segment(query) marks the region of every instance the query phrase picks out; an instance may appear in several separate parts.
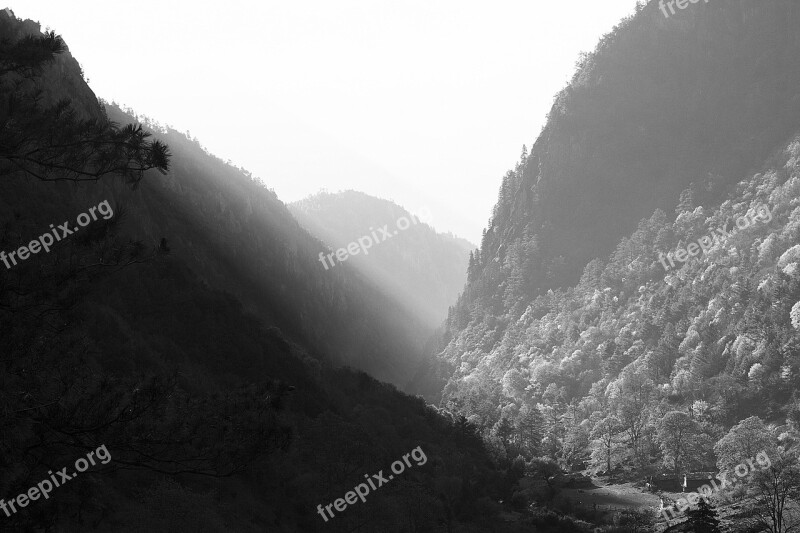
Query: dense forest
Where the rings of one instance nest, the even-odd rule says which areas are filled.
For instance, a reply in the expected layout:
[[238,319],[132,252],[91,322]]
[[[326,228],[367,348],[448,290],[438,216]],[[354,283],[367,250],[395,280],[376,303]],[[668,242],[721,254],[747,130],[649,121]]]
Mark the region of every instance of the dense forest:
[[[691,188],[685,191],[673,222],[659,210],[619,245],[609,259],[590,262],[575,288],[551,290],[533,300],[520,315],[492,315],[493,308],[454,309],[451,325],[466,324],[444,351],[442,357],[455,370],[444,391],[443,403],[468,414],[474,422],[491,426],[498,453],[510,442],[527,442],[532,454],[544,453],[569,464],[590,460],[590,452],[601,442],[597,432],[611,422],[616,424],[613,464],[645,468],[664,460],[673,466],[675,458],[664,456],[657,432],[666,415],[678,410],[696,425],[696,439],[687,439],[700,447],[678,458],[676,468],[712,469],[716,461],[707,444],[717,442],[729,428],[751,415],[782,426],[800,415],[795,392],[800,384],[798,348],[800,321],[800,285],[796,270],[800,260],[800,199],[800,138],[774,157],[769,168],[738,185],[735,197],[712,209],[695,205]],[[731,237],[714,241],[707,252],[666,273],[658,257],[717,231],[727,230]],[[756,215],[759,206],[766,206],[770,215],[737,232],[736,222]],[[522,254],[512,247],[500,267],[513,273]],[[515,306],[512,284],[506,284],[508,310]],[[606,456],[595,453],[597,467],[606,467]],[[518,430],[505,434],[509,424]],[[479,293],[480,285],[469,288]]]
[[[780,460],[789,499],[800,495],[797,479],[797,442],[800,419],[800,276],[800,101],[797,27],[800,6],[789,1],[718,2],[666,20],[652,1],[602,39],[596,50],[582,58],[572,82],[557,97],[542,135],[504,178],[497,203],[480,247],[471,253],[467,287],[450,312],[436,359],[418,379],[420,390],[442,390],[441,410],[460,415],[479,427],[496,461],[545,461],[562,471],[586,471],[617,482],[672,479],[677,493],[682,476],[696,472],[719,472],[764,450]],[[793,521],[767,527],[757,504],[748,508],[736,531],[787,531]],[[572,502],[549,495],[537,499],[567,510]],[[521,490],[522,502],[537,495]],[[754,495],[740,486],[738,497]]]

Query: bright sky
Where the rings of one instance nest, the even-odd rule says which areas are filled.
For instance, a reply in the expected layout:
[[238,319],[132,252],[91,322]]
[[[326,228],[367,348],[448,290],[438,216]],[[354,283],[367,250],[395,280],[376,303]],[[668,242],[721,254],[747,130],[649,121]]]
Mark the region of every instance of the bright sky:
[[478,243],[495,204],[502,176],[517,162],[523,144],[531,145],[538,135],[556,94],[570,79],[580,52],[593,50],[600,37],[633,11],[637,0],[498,0],[479,2],[472,0],[235,0],[214,3],[183,0],[139,0],[132,2],[101,0],[25,0],[19,5],[8,5],[18,17],[36,20],[63,36],[99,97],[117,102],[197,138],[210,152],[244,167],[263,179],[287,203],[325,188],[333,192],[350,188],[395,201],[413,211],[428,208],[432,225]]

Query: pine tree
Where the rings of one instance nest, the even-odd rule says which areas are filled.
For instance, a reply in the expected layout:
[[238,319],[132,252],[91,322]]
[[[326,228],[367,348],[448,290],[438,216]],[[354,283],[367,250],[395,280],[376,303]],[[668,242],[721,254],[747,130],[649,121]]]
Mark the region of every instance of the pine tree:
[[507,417],[503,416],[498,421],[493,428],[493,432],[501,441],[506,452],[508,453],[512,438],[515,432],[515,429],[513,424]]
[[467,281],[472,281],[475,276],[476,264],[474,254],[472,251],[470,251],[469,258],[467,276]]
[[695,199],[696,195],[695,192],[694,187],[690,187],[690,188],[683,190],[680,195],[680,199],[675,211],[677,215],[679,215],[684,212],[690,212],[694,210],[695,206]]
[[720,524],[716,510],[707,502],[705,498],[701,498],[697,509],[688,511],[688,523],[691,527],[690,531],[697,533],[721,533]]
[[8,40],[0,40],[0,178],[15,172],[44,181],[96,181],[106,176],[119,175],[132,185],[138,184],[149,169],[156,169],[162,173],[167,173],[171,155],[167,146],[160,142],[150,140],[151,134],[138,125],[130,124],[122,127],[108,120],[103,110],[98,107],[93,118],[88,117],[86,110],[76,108],[68,98],[51,104],[40,86],[42,71],[67,49],[61,37],[51,32],[39,37],[30,36],[13,43]]
[[541,445],[544,434],[544,419],[540,411],[535,407],[524,405],[520,410],[516,423],[516,429],[517,437],[526,452],[533,457],[541,454]]

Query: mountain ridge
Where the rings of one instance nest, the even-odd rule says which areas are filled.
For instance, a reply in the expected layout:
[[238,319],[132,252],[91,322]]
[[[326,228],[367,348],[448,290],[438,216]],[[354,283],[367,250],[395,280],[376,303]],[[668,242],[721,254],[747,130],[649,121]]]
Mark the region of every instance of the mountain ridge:
[[[350,257],[346,260],[394,299],[401,302],[411,314],[422,317],[430,330],[426,335],[430,335],[446,318],[449,307],[454,304],[465,282],[469,253],[476,247],[465,240],[438,233],[422,220],[395,203],[355,191],[344,191],[337,193],[319,193],[289,205],[289,209],[295,217],[308,231],[327,244],[332,250],[341,249],[363,237],[368,248]],[[376,234],[377,228],[389,228],[391,240]],[[407,221],[405,229],[400,228],[400,221],[403,217]],[[335,268],[326,261],[323,268]],[[392,235],[391,228],[398,228]]]
[[[799,5],[782,0],[758,3],[737,2],[700,4],[666,20],[651,1],[602,39],[596,50],[584,58],[570,84],[558,95],[545,127],[531,150],[505,175],[496,206],[464,289],[431,353],[436,354],[414,381],[420,391],[444,390],[438,405],[479,425],[496,458],[511,460],[517,453],[546,457],[566,469],[591,467],[591,471],[636,481],[661,471],[710,471],[723,459],[717,446],[744,422],[755,424],[764,435],[773,435],[768,423],[797,432],[797,352],[800,309],[797,274],[797,197],[800,114]],[[690,246],[717,228],[731,230],[733,222],[765,206],[772,210],[769,223],[753,224],[665,273],[658,255]],[[676,456],[674,432],[683,428],[685,452]]]

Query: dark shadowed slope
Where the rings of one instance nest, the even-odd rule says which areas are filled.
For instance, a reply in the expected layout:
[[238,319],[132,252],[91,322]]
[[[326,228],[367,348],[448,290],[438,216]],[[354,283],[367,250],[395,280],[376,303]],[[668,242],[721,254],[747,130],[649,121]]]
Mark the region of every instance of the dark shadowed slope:
[[[410,370],[421,355],[423,321],[394,302],[376,286],[348,265],[325,272],[317,257],[324,246],[297,223],[283,203],[261,181],[207,153],[198,143],[173,130],[166,129],[154,135],[170,144],[175,160],[171,174],[123,197],[133,220],[155,242],[165,236],[175,255],[182,259],[208,283],[232,293],[242,300],[250,311],[281,330],[289,337],[309,346],[319,357],[365,370],[376,377],[403,386],[410,376]],[[109,105],[109,114],[113,120],[128,122],[135,118]]]

